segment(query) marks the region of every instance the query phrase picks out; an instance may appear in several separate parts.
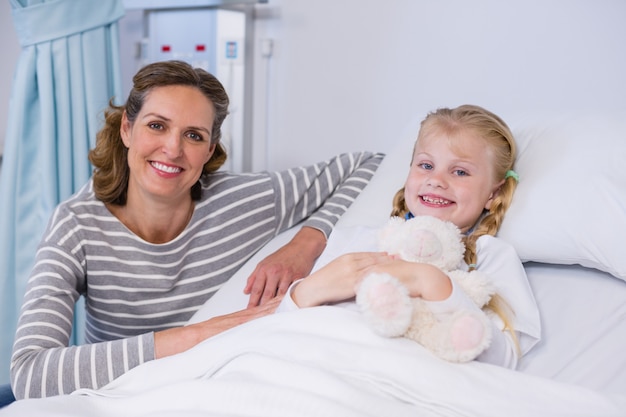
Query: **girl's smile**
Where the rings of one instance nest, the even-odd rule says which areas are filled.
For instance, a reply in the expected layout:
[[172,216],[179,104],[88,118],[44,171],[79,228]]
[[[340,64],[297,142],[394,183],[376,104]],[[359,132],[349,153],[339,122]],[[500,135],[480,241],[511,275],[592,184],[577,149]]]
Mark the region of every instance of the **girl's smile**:
[[433,130],[418,140],[415,148],[410,170],[405,186],[405,199],[408,209],[415,215],[429,215],[453,222],[463,231],[470,229],[480,217],[484,209],[488,209],[502,182],[496,180],[492,169],[493,159],[490,149],[482,139],[469,130],[460,131],[450,135]]

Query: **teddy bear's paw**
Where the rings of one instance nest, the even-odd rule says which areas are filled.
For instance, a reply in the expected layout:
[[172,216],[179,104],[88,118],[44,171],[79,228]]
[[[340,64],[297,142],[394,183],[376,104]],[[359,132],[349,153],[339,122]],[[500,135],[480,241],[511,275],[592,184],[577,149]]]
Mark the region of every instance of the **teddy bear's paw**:
[[356,292],[356,302],[369,326],[378,334],[387,337],[394,337],[401,336],[407,329],[411,321],[412,307],[407,289],[395,278],[387,274],[372,273],[362,280]]
[[463,312],[456,315],[451,323],[449,331],[450,341],[452,348],[451,355],[451,359],[460,362],[466,362],[474,359],[488,347],[491,341],[491,333],[488,320],[483,312]]

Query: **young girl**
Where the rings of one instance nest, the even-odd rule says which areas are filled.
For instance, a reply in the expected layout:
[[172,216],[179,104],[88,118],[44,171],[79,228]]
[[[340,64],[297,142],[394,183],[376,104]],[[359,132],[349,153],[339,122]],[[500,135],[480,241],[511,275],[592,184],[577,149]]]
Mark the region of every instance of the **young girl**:
[[[452,109],[440,109],[428,115],[422,123],[414,149],[409,173],[403,188],[394,196],[392,216],[408,217],[428,215],[455,223],[465,235],[465,260],[467,269],[481,269],[494,283],[498,291],[487,308],[492,321],[492,342],[489,348],[479,356],[478,360],[513,368],[517,366],[519,357],[528,351],[540,338],[540,326],[538,310],[521,263],[514,249],[508,244],[495,237],[511,201],[519,176],[512,170],[517,155],[513,136],[508,127],[498,116],[478,106],[465,105]],[[369,272],[385,272],[395,276],[408,287],[411,296],[424,298],[437,314],[451,313],[459,308],[477,308],[449,277],[435,266],[399,260],[382,253],[363,251],[340,256],[305,279],[294,283],[281,305],[280,311],[342,301],[353,298],[359,281]],[[374,240],[363,238],[351,240],[361,242]]]

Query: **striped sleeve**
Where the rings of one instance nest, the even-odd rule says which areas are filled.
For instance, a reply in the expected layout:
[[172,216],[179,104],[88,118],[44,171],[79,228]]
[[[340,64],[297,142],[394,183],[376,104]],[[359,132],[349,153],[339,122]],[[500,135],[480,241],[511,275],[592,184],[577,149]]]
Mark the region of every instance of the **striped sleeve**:
[[[36,341],[39,350],[39,354],[24,356],[20,355],[21,351],[28,352],[30,347],[27,343],[42,337],[20,329],[21,335],[18,343],[23,344],[23,348],[18,347],[14,352],[12,364],[12,388],[17,399],[46,397],[50,396],[68,394],[81,388],[92,388],[97,389],[142,363],[136,359],[145,356],[150,356],[152,338],[147,335],[142,335],[127,339],[78,346],[45,348],[41,340]],[[31,329],[40,329],[38,322],[34,322]],[[48,338],[49,343],[55,343],[54,339]]]
[[[44,239],[37,253],[34,267],[28,283],[16,332],[11,363],[11,384],[17,399],[44,397],[70,393],[80,388],[99,388],[145,361],[154,359],[154,334],[149,332],[122,339],[89,344],[81,346],[69,346],[73,323],[75,304],[85,286],[85,260],[80,258],[81,250],[74,253],[62,246],[50,242]],[[66,216],[60,216],[57,209],[46,235],[65,236],[76,225]]]
[[278,231],[284,230],[304,220],[303,225],[318,229],[328,237],[337,221],[345,212],[355,200],[372,178],[384,156],[383,154],[366,152],[357,152],[338,155],[326,161],[311,166],[291,169],[274,174],[277,189],[275,206],[279,212],[278,217],[282,223],[278,226]]

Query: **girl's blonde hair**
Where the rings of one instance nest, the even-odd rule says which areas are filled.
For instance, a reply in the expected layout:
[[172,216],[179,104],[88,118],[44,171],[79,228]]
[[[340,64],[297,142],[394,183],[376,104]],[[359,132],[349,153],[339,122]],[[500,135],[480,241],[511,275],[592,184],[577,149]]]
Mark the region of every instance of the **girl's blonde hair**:
[[[441,108],[428,114],[421,124],[416,143],[423,137],[434,131],[444,132],[451,135],[463,131],[469,130],[483,138],[490,148],[493,156],[493,175],[504,180],[489,209],[485,211],[471,231],[464,238],[466,250],[464,255],[465,261],[473,270],[477,264],[476,243],[479,237],[485,235],[495,236],[499,229],[512,200],[517,184],[516,176],[507,175],[513,168],[516,158],[517,151],[514,137],[506,123],[499,117],[493,113],[481,107],[473,105],[463,105],[452,109],[448,108]],[[491,300],[487,307],[496,313],[503,321],[517,343],[517,339],[511,324],[510,316],[512,312],[503,298],[496,294]],[[403,187],[394,196],[393,203],[392,216],[404,217],[409,211],[405,200]]]

